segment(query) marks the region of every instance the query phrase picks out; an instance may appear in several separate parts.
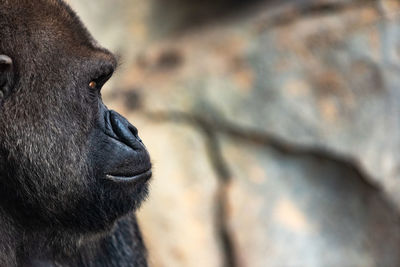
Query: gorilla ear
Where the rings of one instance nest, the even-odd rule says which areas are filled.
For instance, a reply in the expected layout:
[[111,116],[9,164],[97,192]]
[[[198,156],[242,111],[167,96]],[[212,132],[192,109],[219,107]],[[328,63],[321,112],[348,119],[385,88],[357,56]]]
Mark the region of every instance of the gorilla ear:
[[9,93],[13,80],[13,63],[12,59],[8,56],[0,54],[0,104]]
[[[8,56],[4,55],[0,55],[0,66],[5,68],[11,66],[12,64],[12,59]],[[1,71],[1,67],[0,69]]]
[[11,71],[12,66],[13,64],[12,60],[9,56],[3,55],[0,54],[0,74],[1,76],[4,72]]

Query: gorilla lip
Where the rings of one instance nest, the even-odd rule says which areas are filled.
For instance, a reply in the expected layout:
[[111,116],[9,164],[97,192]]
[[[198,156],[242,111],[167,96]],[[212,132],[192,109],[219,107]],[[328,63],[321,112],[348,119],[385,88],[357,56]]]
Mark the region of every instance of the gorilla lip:
[[106,174],[106,178],[114,182],[121,183],[134,183],[144,181],[146,181],[151,177],[152,173],[151,169],[148,169],[148,170],[138,174],[131,176],[124,176],[118,175]]

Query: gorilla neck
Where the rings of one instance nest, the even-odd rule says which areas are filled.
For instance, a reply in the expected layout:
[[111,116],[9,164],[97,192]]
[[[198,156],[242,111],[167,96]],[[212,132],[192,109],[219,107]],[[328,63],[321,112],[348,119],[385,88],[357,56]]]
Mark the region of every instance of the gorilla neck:
[[70,233],[63,233],[52,231],[33,231],[22,227],[17,223],[0,207],[0,222],[2,226],[0,229],[0,266],[14,267],[19,266],[94,266],[98,267],[107,266],[130,266],[147,267],[147,255],[136,219],[134,214],[128,215],[118,220],[110,231],[100,234],[93,234],[85,236],[75,236]]
[[42,265],[41,262],[47,262],[51,263],[64,261],[64,259],[68,259],[75,258],[83,248],[95,248],[100,240],[104,238],[106,234],[93,234],[85,236],[73,234],[61,231],[48,230],[46,231],[42,230],[38,231],[31,229],[26,229],[14,219],[1,207],[0,208],[0,238],[0,266],[7,266],[11,267],[18,266],[41,266],[53,266],[52,264],[46,265]]
[[0,266],[15,266],[17,261],[17,253],[16,249],[18,246],[18,242],[16,237],[20,237],[16,228],[13,220],[8,216],[4,210],[0,206],[0,225],[2,226],[0,229]]

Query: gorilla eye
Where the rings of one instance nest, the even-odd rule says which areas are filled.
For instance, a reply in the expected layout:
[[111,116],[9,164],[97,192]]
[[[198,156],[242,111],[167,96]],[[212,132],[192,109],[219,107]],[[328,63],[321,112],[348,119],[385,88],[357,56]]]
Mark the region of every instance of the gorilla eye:
[[91,89],[95,89],[97,87],[97,83],[95,81],[91,81],[89,84],[89,86]]
[[97,89],[100,90],[103,86],[111,77],[113,73],[113,71],[111,71],[96,78],[91,80],[89,84],[89,88],[93,89]]

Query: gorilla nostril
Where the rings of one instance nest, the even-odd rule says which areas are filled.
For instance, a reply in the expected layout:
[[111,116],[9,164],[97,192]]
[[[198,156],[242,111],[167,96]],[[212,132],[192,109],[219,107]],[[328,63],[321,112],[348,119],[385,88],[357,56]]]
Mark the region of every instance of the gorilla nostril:
[[130,125],[129,123],[128,128],[134,136],[138,138],[138,129],[134,126],[131,124]]
[[121,115],[114,111],[108,111],[109,115],[105,117],[109,119],[109,124],[111,128],[112,135],[109,135],[119,140],[130,147],[136,150],[139,149],[143,149],[142,142],[138,136],[138,129],[131,124]]
[[141,139],[138,134],[138,129],[134,126],[128,122],[129,124],[128,128],[135,137],[137,141],[143,144],[142,140]]

